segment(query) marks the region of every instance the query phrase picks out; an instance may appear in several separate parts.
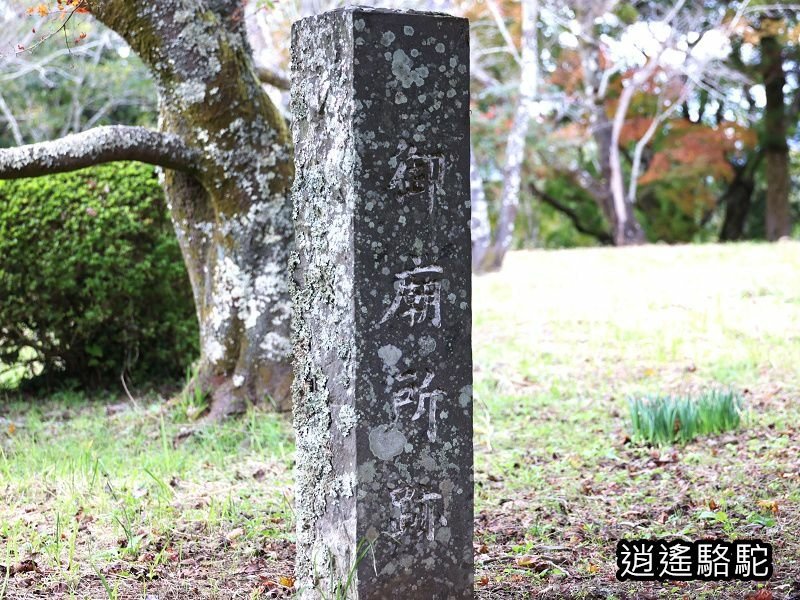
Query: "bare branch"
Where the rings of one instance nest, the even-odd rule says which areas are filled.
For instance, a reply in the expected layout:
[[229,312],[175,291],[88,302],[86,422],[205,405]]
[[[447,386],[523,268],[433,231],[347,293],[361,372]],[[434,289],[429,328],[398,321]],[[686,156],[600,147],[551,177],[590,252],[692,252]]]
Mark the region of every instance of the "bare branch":
[[289,89],[290,85],[289,77],[284,73],[277,69],[264,66],[256,66],[256,75],[261,82],[267,84],[284,91]]
[[24,76],[33,71],[37,71],[42,77],[45,67],[59,57],[71,54],[77,55],[86,53],[101,43],[100,41],[91,41],[76,49],[71,49],[63,48],[55,51],[37,62],[25,63],[14,69],[7,69],[7,73],[0,77],[0,82],[5,82],[14,80]]
[[82,0],[76,4],[70,12],[66,15],[59,27],[53,31],[41,37],[37,42],[30,46],[26,47],[19,47],[15,54],[29,53],[37,48],[51,38],[63,31],[67,50],[70,50],[69,43],[67,36],[67,27],[70,21],[75,14],[82,9],[87,8],[85,0]]
[[51,141],[0,150],[0,179],[16,179],[71,171],[103,163],[126,160],[137,161],[185,172],[195,172],[198,168],[199,153],[187,146],[178,136],[158,132],[141,127],[117,126],[99,127]]
[[[631,205],[635,202],[642,157],[644,149],[650,142],[658,129],[666,120],[688,97],[691,92],[697,87],[705,88],[713,95],[715,90],[710,86],[706,87],[701,78],[692,76],[691,69],[687,69],[687,80],[684,84],[679,98],[667,108],[656,115],[645,133],[637,142],[631,171],[627,198]],[[749,5],[750,0],[745,0],[734,17],[723,30],[724,34],[728,36],[732,34]],[[693,65],[700,74],[708,70],[710,59],[704,58],[696,61]],[[691,51],[688,58],[692,58]]]
[[22,145],[24,141],[19,125],[16,119],[2,94],[0,94],[0,110],[5,118],[13,136],[15,141],[18,145]]
[[588,225],[584,224],[577,212],[567,205],[561,202],[551,195],[542,190],[538,189],[536,185],[530,184],[529,188],[533,195],[537,197],[543,202],[563,214],[570,220],[577,231],[583,234],[593,237],[599,242],[604,245],[613,245],[613,238],[608,232],[594,229]]
[[691,84],[687,82],[682,91],[680,97],[667,108],[655,117],[652,121],[642,137],[636,143],[630,176],[628,194],[628,200],[632,205],[636,199],[639,175],[641,167],[643,153],[645,148],[650,142],[659,128],[684,101],[688,98],[689,94],[693,88]]
[[775,3],[777,4],[765,5],[756,5],[747,7],[745,11],[739,11],[744,14],[772,12],[787,12],[800,10],[800,4],[785,4]]
[[487,5],[506,44],[509,52],[517,63],[522,67],[522,60],[519,52],[508,29],[505,24],[504,20],[499,8],[494,0],[488,0]]

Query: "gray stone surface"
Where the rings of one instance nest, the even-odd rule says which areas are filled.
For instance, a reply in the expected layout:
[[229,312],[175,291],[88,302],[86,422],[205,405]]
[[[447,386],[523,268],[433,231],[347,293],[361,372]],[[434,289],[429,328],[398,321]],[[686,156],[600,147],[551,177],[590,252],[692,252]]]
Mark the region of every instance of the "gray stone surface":
[[473,492],[470,250],[468,21],[441,14],[346,8],[296,22],[292,32],[292,108],[297,172],[293,194],[298,249],[292,260],[293,277],[295,374],[294,397],[297,443],[297,577],[301,598],[416,599],[460,599],[473,597]]

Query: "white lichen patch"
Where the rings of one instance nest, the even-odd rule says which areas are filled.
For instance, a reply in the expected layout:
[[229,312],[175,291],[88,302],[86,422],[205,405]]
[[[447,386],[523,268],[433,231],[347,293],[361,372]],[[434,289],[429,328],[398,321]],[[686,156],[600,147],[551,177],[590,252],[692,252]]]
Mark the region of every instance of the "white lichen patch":
[[386,461],[391,459],[405,451],[407,444],[407,439],[403,433],[396,428],[386,425],[380,425],[371,430],[369,436],[369,445],[372,452],[378,459]]
[[422,356],[426,356],[432,353],[436,350],[436,340],[430,336],[421,336],[418,342],[420,354]]
[[285,336],[274,331],[270,331],[264,335],[260,347],[264,352],[265,356],[275,360],[284,359],[292,355],[292,345],[290,340]]
[[391,344],[388,344],[381,347],[378,351],[378,355],[382,360],[385,366],[390,367],[394,367],[402,357],[402,351],[397,347]]
[[204,354],[207,361],[212,364],[219,362],[224,358],[225,352],[225,347],[217,340],[209,337],[204,344]]
[[190,80],[179,83],[176,87],[175,94],[184,105],[188,107],[193,104],[198,104],[204,102],[206,94],[206,86],[203,81],[195,80]]
[[334,479],[329,492],[330,496],[335,498],[339,497],[350,498],[353,496],[357,481],[355,473],[351,472],[347,472]]
[[392,55],[392,73],[403,88],[407,89],[415,84],[419,87],[423,86],[425,79],[429,74],[429,68],[424,64],[414,68],[414,62],[403,49],[396,49]]
[[471,384],[461,388],[459,395],[459,403],[462,408],[467,408],[472,402],[473,392]]
[[337,425],[342,435],[346,437],[352,430],[358,422],[358,418],[355,409],[350,405],[343,405],[339,410],[337,418]]

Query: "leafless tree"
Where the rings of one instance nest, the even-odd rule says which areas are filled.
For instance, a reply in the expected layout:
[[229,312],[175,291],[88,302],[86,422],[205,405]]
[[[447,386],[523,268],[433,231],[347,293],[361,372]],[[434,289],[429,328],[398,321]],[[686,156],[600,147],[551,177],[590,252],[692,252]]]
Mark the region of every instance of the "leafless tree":
[[532,111],[539,85],[539,57],[537,28],[540,6],[539,0],[522,0],[522,21],[521,52],[517,52],[513,42],[504,24],[502,16],[494,1],[489,0],[489,6],[511,54],[520,66],[518,93],[513,119],[506,143],[503,174],[504,182],[500,202],[499,217],[493,241],[489,235],[488,216],[484,192],[474,188],[483,186],[474,163],[471,172],[471,184],[473,188],[473,201],[478,203],[473,208],[473,265],[478,271],[499,269],[506,253],[510,249],[513,241],[514,227],[520,202],[523,164]]

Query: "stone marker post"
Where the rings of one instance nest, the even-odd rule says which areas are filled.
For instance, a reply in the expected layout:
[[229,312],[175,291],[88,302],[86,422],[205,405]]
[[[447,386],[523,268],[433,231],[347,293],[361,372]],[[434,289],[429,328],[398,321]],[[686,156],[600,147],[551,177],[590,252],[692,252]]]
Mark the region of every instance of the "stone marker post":
[[292,107],[296,170],[294,196],[297,251],[293,257],[294,345],[295,356],[294,417],[297,439],[297,582],[301,598],[459,600],[473,597],[473,484],[469,162],[469,84],[468,21],[443,14],[348,8],[301,20],[292,29]]

